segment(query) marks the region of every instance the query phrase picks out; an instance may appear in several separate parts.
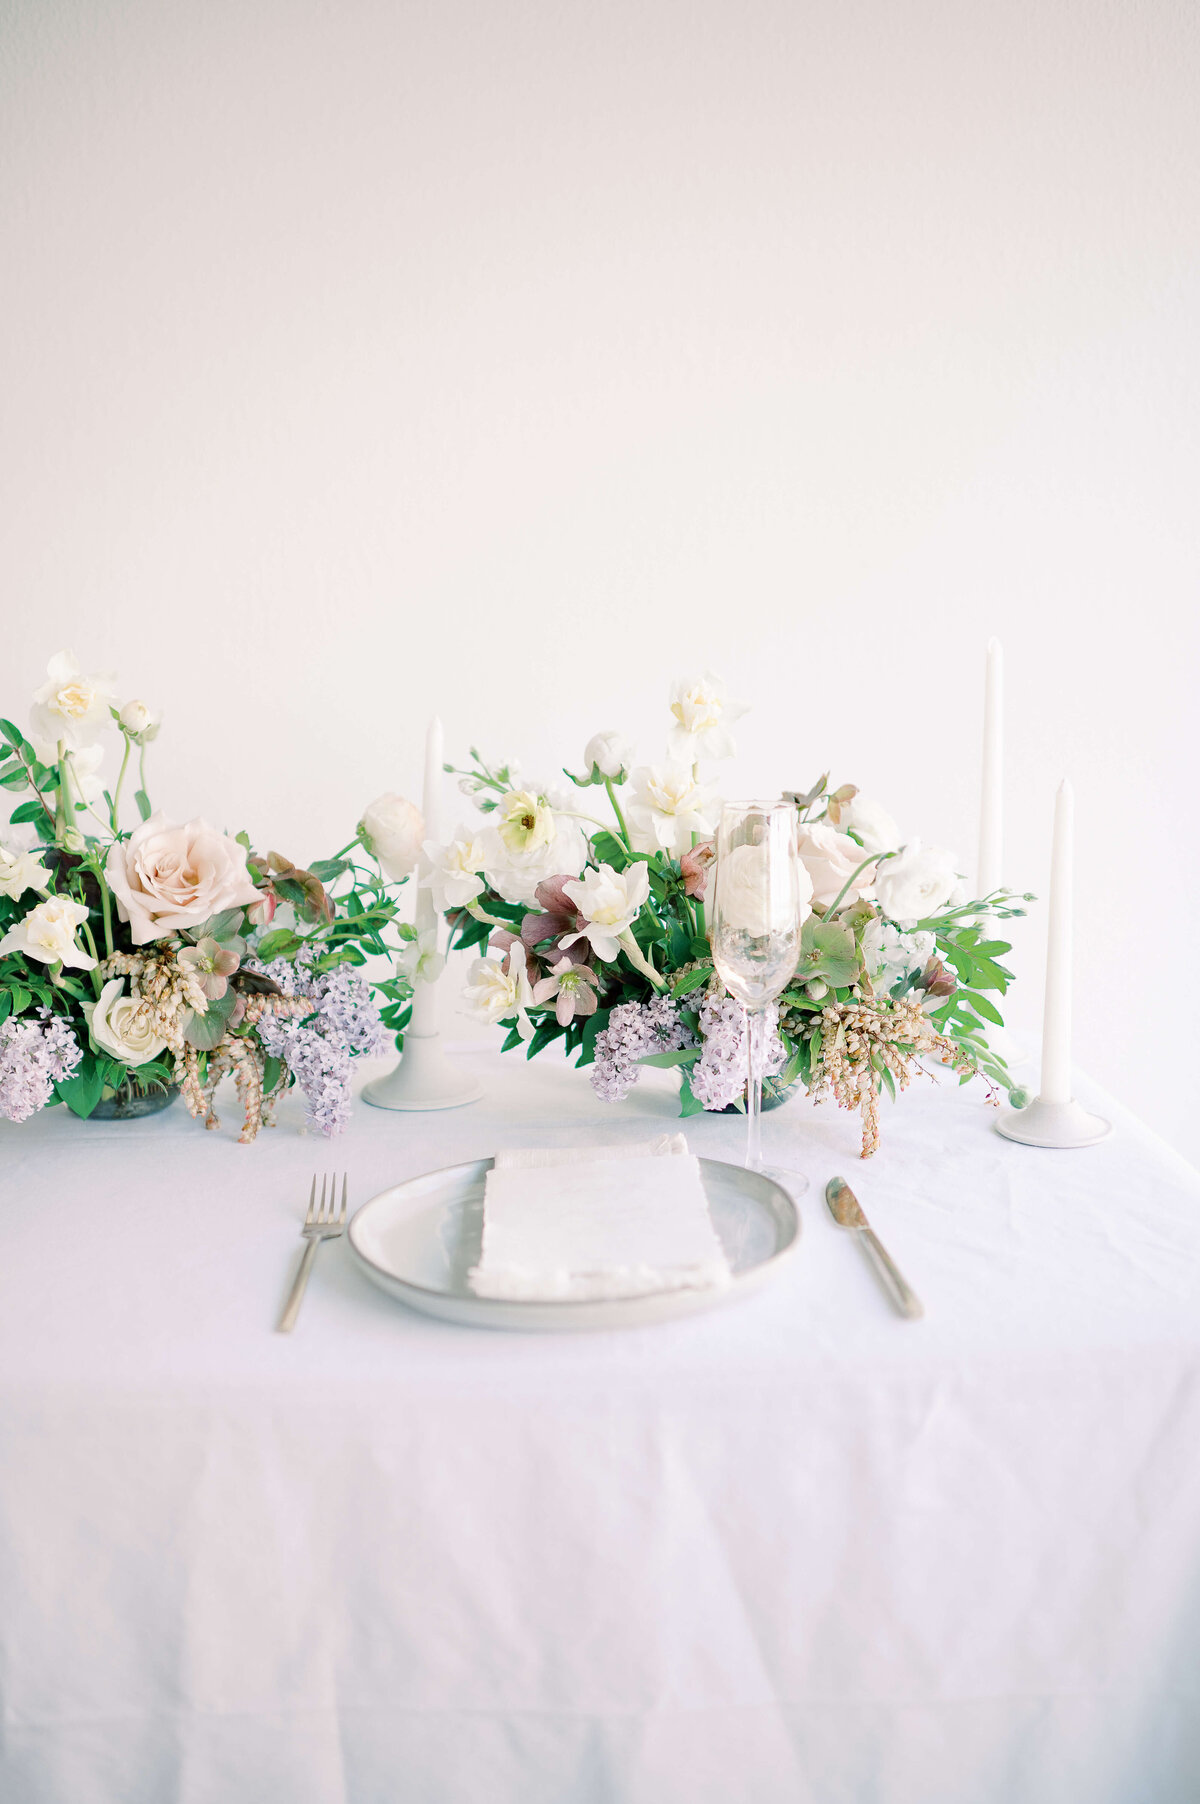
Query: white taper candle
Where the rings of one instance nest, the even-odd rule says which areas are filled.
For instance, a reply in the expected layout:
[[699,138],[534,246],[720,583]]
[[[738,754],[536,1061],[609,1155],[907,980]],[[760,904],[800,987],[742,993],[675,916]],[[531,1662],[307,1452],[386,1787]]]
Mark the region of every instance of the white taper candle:
[[1002,883],[1003,844],[1003,653],[1001,643],[994,637],[988,641],[985,686],[982,761],[982,772],[976,893],[981,899]]
[[1071,1056],[1072,1021],[1073,789],[1065,778],[1059,786],[1055,802],[1042,1045],[1040,1100],[1046,1103],[1066,1103],[1072,1100]]
[[[426,840],[438,840],[440,833],[441,798],[444,754],[442,722],[435,715],[427,728],[422,803]],[[437,999],[435,982],[417,982],[415,989],[409,1034],[431,1035],[437,1032]],[[418,866],[418,889],[414,914],[414,923],[419,933],[437,932],[438,916],[432,891],[424,881],[429,869],[429,860],[423,853]]]

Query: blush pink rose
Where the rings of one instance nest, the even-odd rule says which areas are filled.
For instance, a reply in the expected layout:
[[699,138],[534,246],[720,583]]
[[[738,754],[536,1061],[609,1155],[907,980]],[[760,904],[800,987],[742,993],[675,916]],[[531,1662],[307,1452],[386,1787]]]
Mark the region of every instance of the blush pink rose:
[[[801,823],[798,830],[798,850],[812,880],[814,904],[819,908],[827,908],[833,903],[849,878],[868,855],[853,839],[824,822]],[[844,897],[844,903],[849,904],[871,891],[875,878],[875,865],[870,863]]]
[[233,838],[214,829],[203,818],[173,826],[156,813],[138,827],[129,840],[112,845],[104,870],[122,919],[128,922],[134,943],[140,945],[196,925],[227,909],[256,904],[259,894],[247,871],[246,850]]

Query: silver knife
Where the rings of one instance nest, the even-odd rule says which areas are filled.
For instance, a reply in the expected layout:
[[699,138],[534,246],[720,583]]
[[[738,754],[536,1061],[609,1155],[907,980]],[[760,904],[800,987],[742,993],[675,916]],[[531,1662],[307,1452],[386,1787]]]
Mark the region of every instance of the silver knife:
[[924,1306],[912,1290],[871,1228],[858,1200],[844,1179],[836,1176],[827,1183],[825,1194],[828,1207],[839,1226],[853,1230],[893,1304],[907,1319],[918,1319],[924,1315]]

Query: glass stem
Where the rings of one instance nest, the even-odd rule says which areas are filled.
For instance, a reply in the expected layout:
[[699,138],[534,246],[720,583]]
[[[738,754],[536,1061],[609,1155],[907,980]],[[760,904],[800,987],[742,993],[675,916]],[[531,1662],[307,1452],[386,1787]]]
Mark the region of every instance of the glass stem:
[[763,1168],[761,1132],[762,1077],[764,1060],[766,1019],[764,1010],[746,1007],[748,1066],[747,1101],[747,1146],[746,1169],[757,1171]]

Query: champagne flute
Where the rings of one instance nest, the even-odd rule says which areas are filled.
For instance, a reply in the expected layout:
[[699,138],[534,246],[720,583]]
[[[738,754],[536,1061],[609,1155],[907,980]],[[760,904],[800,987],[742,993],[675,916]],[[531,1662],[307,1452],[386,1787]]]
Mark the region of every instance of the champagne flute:
[[[767,1032],[767,1011],[793,978],[799,960],[803,909],[796,808],[792,802],[751,801],[726,803],[717,832],[710,938],[714,966],[727,991],[744,1006],[748,1055],[746,1168],[764,1171],[761,1142],[761,1103]],[[784,1174],[792,1190],[808,1188],[806,1179],[791,1172]]]

